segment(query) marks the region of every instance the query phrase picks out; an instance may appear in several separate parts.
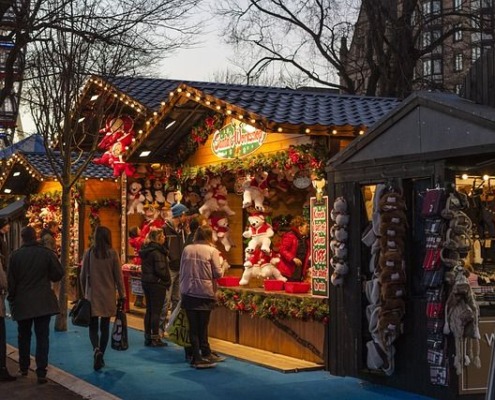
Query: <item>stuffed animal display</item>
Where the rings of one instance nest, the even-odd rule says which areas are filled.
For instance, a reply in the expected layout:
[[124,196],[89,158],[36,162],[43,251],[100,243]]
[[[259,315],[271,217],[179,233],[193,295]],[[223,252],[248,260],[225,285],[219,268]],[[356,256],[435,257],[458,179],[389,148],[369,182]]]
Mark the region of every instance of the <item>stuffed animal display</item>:
[[243,237],[249,240],[247,247],[245,251],[248,253],[254,253],[259,246],[264,253],[270,254],[271,238],[274,234],[272,227],[265,219],[264,215],[260,214],[253,214],[248,217],[248,225],[247,229],[243,233]]
[[265,195],[268,195],[268,188],[267,181],[268,173],[261,171],[255,173],[254,176],[250,175],[247,176],[242,186],[243,190],[243,208],[248,208],[254,205],[255,209],[260,212],[265,211],[263,202],[264,204]]
[[287,280],[280,272],[276,266],[280,260],[276,253],[273,252],[265,253],[259,247],[252,253],[245,253],[244,271],[239,284],[243,286],[248,284],[252,277],[265,279],[272,278],[286,282]]
[[349,269],[347,262],[347,241],[348,237],[347,226],[349,222],[349,216],[347,213],[347,203],[344,197],[337,197],[334,202],[333,208],[330,214],[331,219],[334,223],[330,231],[331,240],[330,247],[333,256],[331,259],[330,263],[333,269],[333,272],[331,276],[331,283],[335,286],[341,286],[344,282],[344,276],[348,273]]
[[229,224],[228,217],[225,215],[213,215],[210,219],[210,224],[212,229],[213,237],[214,242],[221,242],[227,252],[232,248],[233,243],[230,237]]
[[223,212],[230,216],[235,215],[235,211],[231,210],[228,204],[228,193],[226,188],[221,182],[221,177],[211,177],[205,186],[206,193],[204,197],[203,205],[199,209],[199,213],[205,217],[205,218],[209,218],[213,212]]
[[128,192],[128,210],[127,214],[133,214],[136,212],[141,214],[145,212],[143,208],[145,200],[145,197],[141,191],[143,185],[137,181],[129,183]]

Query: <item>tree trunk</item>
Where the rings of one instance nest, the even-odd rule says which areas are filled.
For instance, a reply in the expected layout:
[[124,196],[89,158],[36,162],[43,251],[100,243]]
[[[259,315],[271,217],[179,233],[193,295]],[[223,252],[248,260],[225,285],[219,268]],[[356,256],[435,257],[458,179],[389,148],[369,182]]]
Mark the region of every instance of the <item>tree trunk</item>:
[[67,331],[68,298],[67,293],[67,289],[69,284],[69,274],[71,266],[70,263],[70,231],[72,218],[71,213],[71,189],[67,187],[69,185],[63,185],[62,191],[61,210],[62,214],[61,251],[61,262],[65,270],[65,274],[60,284],[59,301],[60,314],[56,316],[55,325],[55,331]]

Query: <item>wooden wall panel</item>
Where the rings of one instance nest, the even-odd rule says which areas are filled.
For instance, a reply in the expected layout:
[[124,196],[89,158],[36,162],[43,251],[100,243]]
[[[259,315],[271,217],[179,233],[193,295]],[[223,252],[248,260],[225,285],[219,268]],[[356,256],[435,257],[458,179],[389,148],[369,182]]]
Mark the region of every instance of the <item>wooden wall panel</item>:
[[237,342],[236,333],[237,316],[235,312],[231,311],[224,307],[216,307],[211,314],[209,327],[208,328],[208,332],[211,337],[235,343]]
[[60,183],[55,181],[44,181],[40,183],[39,189],[39,193],[43,193],[56,192],[56,191],[61,192],[62,190]]

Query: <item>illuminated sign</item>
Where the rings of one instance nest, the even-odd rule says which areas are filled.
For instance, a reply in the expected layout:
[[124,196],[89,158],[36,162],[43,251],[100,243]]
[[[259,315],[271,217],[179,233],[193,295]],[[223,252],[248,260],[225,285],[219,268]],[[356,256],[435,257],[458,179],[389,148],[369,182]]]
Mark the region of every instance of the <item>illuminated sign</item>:
[[266,137],[266,132],[255,128],[247,124],[241,122],[239,123],[230,123],[215,133],[214,132],[211,148],[212,146],[212,152],[218,157],[224,159],[230,159],[243,157],[252,153],[261,147]]

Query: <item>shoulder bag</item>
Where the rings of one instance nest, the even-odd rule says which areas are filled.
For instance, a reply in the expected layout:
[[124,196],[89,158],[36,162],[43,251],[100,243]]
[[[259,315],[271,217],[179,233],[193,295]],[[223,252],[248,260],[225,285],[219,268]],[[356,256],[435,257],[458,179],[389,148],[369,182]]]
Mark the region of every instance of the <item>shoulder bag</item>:
[[[73,302],[73,306],[69,314],[72,324],[77,326],[88,327],[90,323],[91,315],[91,303],[87,298],[83,297]],[[88,253],[88,267],[87,284],[87,288],[90,284],[90,262],[91,250]]]

